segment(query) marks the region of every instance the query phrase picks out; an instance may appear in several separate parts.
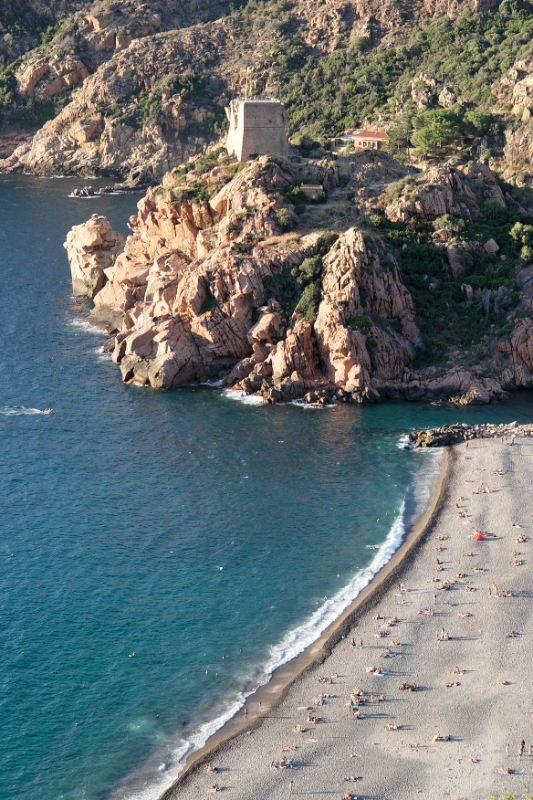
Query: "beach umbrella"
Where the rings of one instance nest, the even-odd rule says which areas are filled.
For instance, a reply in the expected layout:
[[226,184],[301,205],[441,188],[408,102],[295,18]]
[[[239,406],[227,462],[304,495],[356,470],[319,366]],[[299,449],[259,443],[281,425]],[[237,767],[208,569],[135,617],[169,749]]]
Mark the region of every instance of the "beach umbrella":
[[480,531],[476,531],[472,536],[473,540],[479,541],[483,541],[485,537],[483,535]]

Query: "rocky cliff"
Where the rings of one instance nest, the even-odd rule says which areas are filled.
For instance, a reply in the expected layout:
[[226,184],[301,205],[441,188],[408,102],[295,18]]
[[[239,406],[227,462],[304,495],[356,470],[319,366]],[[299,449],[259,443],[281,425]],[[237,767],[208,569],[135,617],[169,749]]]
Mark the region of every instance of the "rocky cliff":
[[[106,346],[126,382],[168,389],[195,382],[216,381],[248,393],[259,393],[268,403],[305,398],[310,402],[329,402],[332,397],[349,402],[375,402],[386,398],[481,403],[505,398],[509,389],[533,386],[533,325],[530,316],[533,267],[522,270],[517,277],[521,286],[520,305],[507,314],[512,323],[506,336],[485,338],[483,354],[474,365],[466,348],[454,362],[415,368],[425,338],[419,326],[403,249],[397,256],[384,235],[350,223],[343,209],[348,206],[341,183],[357,189],[357,176],[368,173],[369,161],[380,161],[395,171],[390,157],[364,154],[341,162],[264,156],[243,166],[232,163],[221,150],[209,156],[193,159],[186,169],[171,171],[158,189],[149,189],[130,222],[132,233],[123,247],[119,236],[111,231],[105,218],[95,217],[70,232],[66,244],[72,269],[74,292],[95,299],[91,322],[106,326],[111,334]],[[417,178],[431,183],[432,200],[418,201],[414,211],[427,218],[453,212],[482,217],[473,183],[490,202],[508,202],[494,191],[494,175],[481,164],[464,172],[452,167]],[[442,278],[454,285],[452,247],[464,266],[457,285],[474,289],[465,282],[475,269],[453,232],[438,228],[434,234]],[[294,191],[304,181],[323,184],[331,194],[328,203],[295,213]],[[335,235],[317,230],[318,212],[327,214],[329,205],[336,210]],[[389,203],[378,193],[372,202],[390,216],[402,216],[402,199]],[[477,315],[481,326],[484,312],[476,310],[465,288],[460,313]],[[415,298],[419,297],[420,283],[414,281]],[[450,318],[459,312],[448,304]]]

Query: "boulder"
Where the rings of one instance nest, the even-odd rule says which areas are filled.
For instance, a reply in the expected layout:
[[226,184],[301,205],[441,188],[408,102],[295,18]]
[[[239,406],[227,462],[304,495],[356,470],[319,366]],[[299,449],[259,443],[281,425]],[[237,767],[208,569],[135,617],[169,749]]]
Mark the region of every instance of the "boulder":
[[461,250],[456,245],[447,246],[447,256],[454,279],[457,279],[463,276],[466,272],[466,267],[463,259],[461,255]]
[[69,232],[64,246],[67,251],[71,269],[73,293],[77,296],[86,296],[92,299],[103,287],[106,280],[105,270],[113,266],[117,256],[124,248],[124,236],[112,230],[108,221],[105,217],[94,214],[88,222],[73,227]]
[[495,253],[499,251],[499,246],[493,238],[488,239],[483,245],[483,249],[484,249],[486,253],[491,254]]

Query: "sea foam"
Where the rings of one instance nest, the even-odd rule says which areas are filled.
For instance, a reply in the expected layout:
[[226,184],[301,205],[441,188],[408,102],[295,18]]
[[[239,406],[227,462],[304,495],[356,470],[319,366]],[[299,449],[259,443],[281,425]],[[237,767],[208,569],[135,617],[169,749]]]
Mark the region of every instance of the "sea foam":
[[[210,737],[226,724],[244,705],[248,697],[261,686],[269,682],[274,671],[296,657],[317,640],[330,624],[336,620],[387,563],[401,544],[407,530],[421,514],[429,501],[436,476],[440,468],[441,451],[431,451],[429,460],[424,459],[410,493],[409,502],[403,500],[398,518],[393,523],[385,540],[376,551],[370,564],[356,573],[346,586],[325,601],[309,618],[289,632],[275,645],[271,647],[268,660],[260,674],[255,676],[252,685],[247,692],[241,692],[234,695],[224,710],[213,719],[202,724],[186,739],[182,739],[172,752],[172,762],[165,765],[164,775],[158,768],[151,781],[142,780],[142,786],[128,786],[128,796],[133,800],[156,800],[165,789],[177,778],[190,754],[204,746]],[[120,794],[114,793],[111,800],[118,800]]]
[[79,328],[86,332],[89,332],[93,334],[97,334],[101,336],[110,336],[105,330],[95,326],[91,324],[87,321],[76,317],[71,319],[66,323],[68,327]]
[[244,404],[249,405],[263,405],[265,400],[260,396],[254,395],[250,395],[246,393],[241,391],[236,391],[231,389],[227,389],[222,392],[223,396],[231,399],[239,401]]
[[0,409],[0,416],[14,416],[37,415],[47,415],[50,413],[47,411],[34,408],[27,408],[23,406],[18,407],[5,407]]

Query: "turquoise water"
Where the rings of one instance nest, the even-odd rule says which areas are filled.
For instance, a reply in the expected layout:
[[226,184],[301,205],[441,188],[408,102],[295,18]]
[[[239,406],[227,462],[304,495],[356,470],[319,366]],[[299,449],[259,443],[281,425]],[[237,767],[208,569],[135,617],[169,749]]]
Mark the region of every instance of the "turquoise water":
[[[229,714],[275,665],[299,651],[356,591],[359,573],[377,554],[364,545],[397,541],[403,528],[398,513],[435,466],[435,455],[405,452],[397,444],[408,429],[448,421],[531,420],[533,405],[526,394],[505,405],[463,410],[412,405],[349,407],[318,411],[244,404],[204,387],[163,394],[122,385],[117,368],[101,354],[102,337],[78,322],[88,308],[73,302],[63,241],[69,228],[97,210],[126,232],[125,223],[139,197],[123,196],[88,201],[69,199],[68,192],[84,182],[0,176],[0,333],[0,559],[0,797],[25,800],[98,800],[121,795],[152,799],[176,771],[179,758]],[[49,405],[51,415],[37,413]]]

